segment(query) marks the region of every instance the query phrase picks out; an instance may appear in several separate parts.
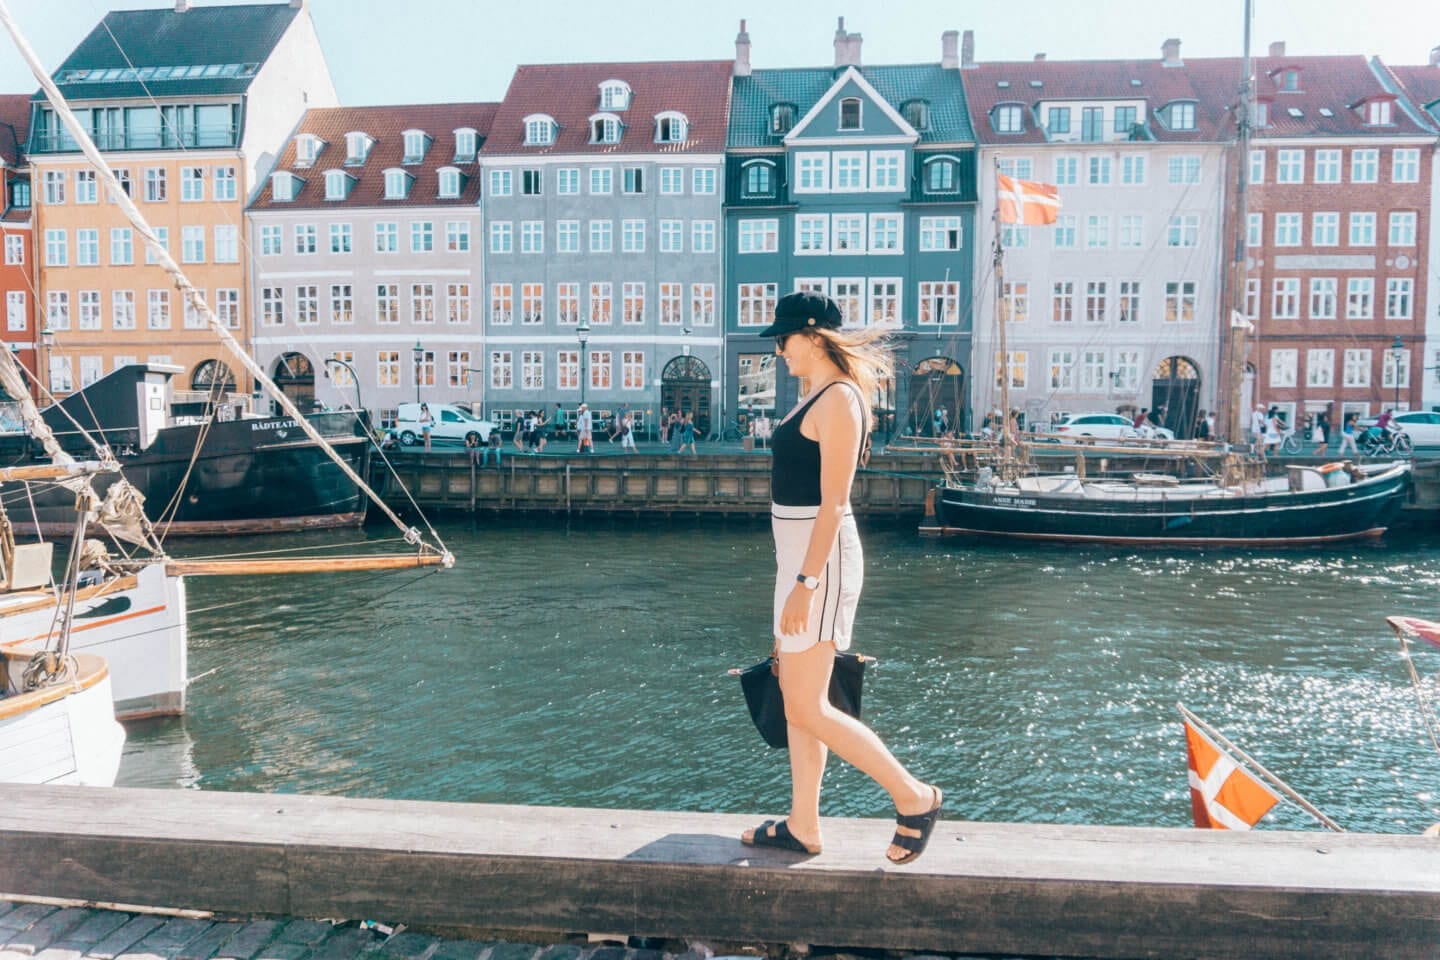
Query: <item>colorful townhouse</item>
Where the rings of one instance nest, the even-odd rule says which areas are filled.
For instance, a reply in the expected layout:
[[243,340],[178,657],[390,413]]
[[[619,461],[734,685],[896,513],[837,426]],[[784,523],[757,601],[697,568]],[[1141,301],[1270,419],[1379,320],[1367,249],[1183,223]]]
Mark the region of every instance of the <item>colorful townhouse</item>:
[[[1383,81],[1383,71],[1360,56],[1292,56],[1278,42],[1253,62],[1254,91],[1248,156],[1243,159],[1248,187],[1244,230],[1243,312],[1255,327],[1245,338],[1246,359],[1239,411],[1276,407],[1289,423],[1299,426],[1323,413],[1334,431],[1348,414],[1373,415],[1386,408],[1408,409],[1420,401],[1419,380],[1411,373],[1425,341],[1435,127],[1430,119]],[[1233,103],[1243,61],[1230,58],[1192,60],[1186,69],[1217,105]]]
[[[1433,260],[1440,248],[1440,152],[1422,151],[1420,178],[1429,188],[1427,244],[1427,263],[1421,264],[1424,279],[1417,289],[1426,307],[1422,312],[1417,306],[1417,315],[1424,318],[1424,350],[1414,352],[1417,358],[1424,357],[1412,374],[1411,380],[1421,387],[1417,398],[1411,389],[1412,398],[1431,411],[1440,411],[1440,269]],[[1423,111],[1427,124],[1440,131],[1440,46],[1430,49],[1428,63],[1421,65],[1388,66],[1372,60],[1372,68],[1381,73],[1382,81],[1388,76],[1387,89],[1398,89],[1415,109]]]
[[[176,0],[174,8],[109,12],[54,73],[53,78],[124,188],[224,324],[243,337],[250,310],[246,279],[248,252],[243,243],[245,202],[307,107],[334,105],[336,96],[305,1],[192,8],[187,0]],[[107,192],[41,92],[33,97],[30,141],[42,335],[50,392],[62,396],[129,362],[146,361],[179,364],[184,370],[176,385],[203,390],[217,383],[248,391],[249,380],[196,312],[190,309]]]
[[600,414],[628,406],[641,433],[652,433],[661,410],[691,413],[703,434],[712,428],[721,364],[722,184],[731,63],[727,61],[523,65],[516,70],[481,153],[486,291],[484,305],[486,411],[503,425],[521,410],[573,411],[581,401]]
[[[31,200],[31,179],[25,153],[30,119],[29,95],[0,95],[0,300],[4,301],[5,319],[2,348],[11,350],[23,367],[32,372],[37,369],[35,314],[35,254]],[[0,387],[0,401],[14,399]]]
[[955,31],[942,35],[940,63],[868,66],[862,64],[862,36],[847,31],[841,18],[834,38],[834,61],[830,67],[753,69],[750,60],[751,41],[743,21],[737,39],[725,174],[726,276],[726,416],[751,411],[784,412],[796,397],[799,385],[777,368],[772,341],[758,338],[779,297],[796,290],[820,290],[838,300],[848,326],[885,325],[896,329],[897,374],[872,401],[881,432],[928,430],[937,409],[957,429],[969,428],[973,263],[986,247],[975,228],[975,145],[960,74]]
[[[1220,289],[1226,254],[1223,207],[1231,130],[1224,102],[1208,99],[1193,85],[1177,40],[1165,41],[1160,59],[1062,62],[1039,56],[1031,61],[976,63],[968,37],[962,72],[979,147],[980,221],[987,231],[976,240],[976,370],[974,402],[978,410],[999,411],[1001,378],[1008,378],[1009,403],[1027,425],[1042,430],[1065,414],[1084,412],[1136,414],[1143,409],[1181,437],[1192,436],[1200,409],[1214,409],[1219,376],[1218,328],[1225,311]],[[1054,226],[1007,226],[1002,230],[1003,280],[998,291],[993,257],[996,174],[1057,184],[1062,207]],[[1000,356],[997,316],[1002,298],[1009,316],[1004,357]]]
[[324,108],[309,110],[279,151],[277,163],[247,213],[254,356],[285,393],[307,410],[312,401],[333,408],[348,406],[371,410],[386,427],[394,422],[399,403],[419,401],[473,404],[483,399],[481,323],[476,311],[483,301],[479,201],[482,184],[477,158],[497,109],[493,103]]

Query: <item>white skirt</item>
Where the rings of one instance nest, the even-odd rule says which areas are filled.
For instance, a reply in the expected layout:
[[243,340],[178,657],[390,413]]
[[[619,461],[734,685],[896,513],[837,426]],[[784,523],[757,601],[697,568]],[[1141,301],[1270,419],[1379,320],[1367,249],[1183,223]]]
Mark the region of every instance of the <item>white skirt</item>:
[[794,588],[807,552],[818,508],[811,506],[785,506],[772,504],[772,523],[777,565],[772,627],[777,646],[782,652],[803,652],[818,642],[830,641],[839,652],[850,646],[855,612],[863,584],[864,570],[863,554],[853,514],[847,511],[842,519],[835,545],[818,575],[820,583],[814,594],[808,628],[803,634],[785,635],[780,632],[780,621],[785,602]]

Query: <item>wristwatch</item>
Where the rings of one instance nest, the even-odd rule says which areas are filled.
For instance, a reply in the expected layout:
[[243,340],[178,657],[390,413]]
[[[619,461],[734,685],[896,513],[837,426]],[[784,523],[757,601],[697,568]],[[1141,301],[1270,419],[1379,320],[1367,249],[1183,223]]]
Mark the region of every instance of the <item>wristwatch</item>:
[[796,576],[796,582],[803,585],[807,589],[812,591],[817,590],[820,582],[819,577],[811,576],[807,576],[801,573]]

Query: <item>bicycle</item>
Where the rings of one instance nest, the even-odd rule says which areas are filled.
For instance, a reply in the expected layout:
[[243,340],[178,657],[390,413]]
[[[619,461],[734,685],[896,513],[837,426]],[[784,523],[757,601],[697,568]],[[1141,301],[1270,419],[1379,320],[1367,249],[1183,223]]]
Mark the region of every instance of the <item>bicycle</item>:
[[1303,441],[1292,426],[1282,431],[1282,439],[1280,445],[1280,450],[1282,454],[1294,456],[1300,454],[1303,450]]
[[1410,456],[1413,452],[1413,440],[1402,430],[1394,430],[1372,426],[1359,439],[1358,446],[1362,454],[1372,457],[1393,456]]

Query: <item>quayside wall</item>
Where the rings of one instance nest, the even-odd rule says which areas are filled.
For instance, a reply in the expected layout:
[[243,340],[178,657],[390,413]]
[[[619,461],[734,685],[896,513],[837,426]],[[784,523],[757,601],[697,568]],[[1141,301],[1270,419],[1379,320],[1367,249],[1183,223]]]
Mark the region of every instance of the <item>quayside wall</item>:
[[250,917],[381,919],[415,929],[519,931],[543,943],[546,934],[582,933],[750,944],[806,944],[916,952],[1095,958],[1434,958],[1440,939],[1440,840],[1418,836],[1133,828],[940,821],[926,854],[907,867],[888,866],[882,856],[893,825],[881,820],[825,820],[825,853],[812,857],[745,847],[735,838],[758,817],[703,813],[510,806],[171,790],[101,789],[0,785],[0,893],[195,910]]

